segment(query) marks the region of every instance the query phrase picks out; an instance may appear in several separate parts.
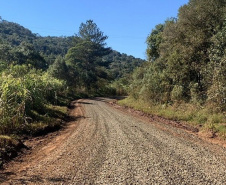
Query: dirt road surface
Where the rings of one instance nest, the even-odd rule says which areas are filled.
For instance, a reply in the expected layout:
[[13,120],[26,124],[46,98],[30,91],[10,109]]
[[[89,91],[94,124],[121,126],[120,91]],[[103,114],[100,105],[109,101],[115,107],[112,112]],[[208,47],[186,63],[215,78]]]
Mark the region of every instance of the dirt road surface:
[[9,163],[5,170],[1,172],[0,176],[2,184],[88,184],[178,184],[208,184],[213,185],[217,184],[222,185],[226,183],[226,148],[219,146],[210,144],[187,132],[187,131],[157,122],[150,122],[137,118],[113,108],[105,103],[105,99],[96,99],[94,100],[84,100],[74,103],[77,108],[72,111],[71,115],[78,119],[71,122],[67,128],[51,138],[48,142],[44,140],[28,154],[21,158],[16,159],[14,162]]

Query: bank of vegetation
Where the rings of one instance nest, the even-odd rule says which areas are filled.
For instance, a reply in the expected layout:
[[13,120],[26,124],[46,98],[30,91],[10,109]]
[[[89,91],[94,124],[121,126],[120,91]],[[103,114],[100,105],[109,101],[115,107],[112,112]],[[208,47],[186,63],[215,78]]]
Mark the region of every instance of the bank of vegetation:
[[121,104],[128,105],[145,111],[172,119],[187,121],[194,125],[198,125],[207,130],[217,133],[226,138],[226,43],[226,4],[224,0],[190,0],[189,3],[181,7],[178,12],[178,17],[168,19],[162,24],[158,24],[147,37],[147,54],[149,62],[138,68],[133,72],[131,80],[126,87],[129,94],[129,98],[121,102]]

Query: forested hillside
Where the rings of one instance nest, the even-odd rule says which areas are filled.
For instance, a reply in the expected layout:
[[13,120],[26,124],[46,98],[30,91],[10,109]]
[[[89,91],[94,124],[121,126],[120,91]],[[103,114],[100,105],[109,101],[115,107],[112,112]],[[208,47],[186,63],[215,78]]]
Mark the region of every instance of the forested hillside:
[[132,73],[135,68],[141,66],[145,61],[141,59],[133,57],[134,56],[129,56],[123,53],[122,54],[116,51],[112,51],[110,54],[103,57],[104,58],[102,59],[110,62],[110,66],[108,67],[111,73],[113,79],[118,79],[126,76]]
[[[0,22],[0,41],[1,45],[4,44],[8,47],[14,48],[15,47],[21,47],[22,43],[26,43],[26,45],[31,45],[33,50],[40,54],[45,60],[48,65],[51,65],[58,56],[64,57],[67,53],[68,49],[72,47],[74,42],[74,36],[64,37],[55,37],[51,36],[45,37],[39,35],[31,32],[31,31],[16,23],[11,22],[1,19]],[[141,65],[141,63],[145,62],[144,60],[123,54],[113,50],[110,54],[103,57],[103,60],[107,60],[112,65],[108,68],[112,70],[113,76],[119,78],[125,73],[129,73],[133,71],[136,67]],[[122,68],[125,70],[120,71],[117,69],[121,69]]]
[[220,129],[225,136],[226,134],[226,127],[219,123],[225,123],[226,99],[226,6],[225,0],[190,0],[188,4],[182,6],[179,10],[177,18],[168,19],[162,24],[157,25],[147,37],[147,53],[149,64],[135,70],[132,76],[129,93],[134,102],[142,101],[149,104],[147,107],[151,107],[163,105],[164,108],[160,108],[157,114],[167,116],[179,120],[184,120],[192,122],[195,124],[205,124],[210,129],[215,131]]

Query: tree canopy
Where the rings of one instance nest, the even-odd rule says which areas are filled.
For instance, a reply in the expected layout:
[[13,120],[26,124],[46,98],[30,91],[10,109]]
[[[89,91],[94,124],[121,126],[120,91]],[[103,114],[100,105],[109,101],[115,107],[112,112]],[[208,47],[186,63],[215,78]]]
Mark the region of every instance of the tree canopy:
[[[153,29],[147,39],[147,51],[148,60],[153,63],[146,70],[140,83],[136,83],[135,81],[139,81],[135,75],[132,87],[137,86],[141,90],[135,93],[137,97],[141,97],[145,99],[152,97],[151,101],[163,103],[181,101],[205,104],[215,104],[215,108],[222,110],[226,110],[226,96],[225,65],[225,31],[226,5],[224,0],[190,0],[189,3],[180,8],[177,18],[168,19],[164,24],[157,25],[155,29]],[[159,94],[156,97],[152,94]]]
[[69,50],[66,56],[66,62],[73,70],[77,71],[77,76],[75,76],[77,83],[77,85],[85,87],[87,89],[94,87],[96,87],[98,79],[102,77],[103,73],[105,73],[104,69],[100,67],[103,67],[107,63],[102,60],[102,57],[110,53],[111,49],[104,46],[106,45],[105,40],[108,38],[103,33],[91,19],[85,22],[87,23],[82,23],[76,36],[74,41],[75,45],[71,48]]

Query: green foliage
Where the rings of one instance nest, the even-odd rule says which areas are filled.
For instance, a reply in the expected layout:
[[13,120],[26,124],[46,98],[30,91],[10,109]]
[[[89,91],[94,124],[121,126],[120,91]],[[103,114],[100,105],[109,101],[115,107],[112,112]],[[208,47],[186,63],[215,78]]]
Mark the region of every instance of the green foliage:
[[36,35],[31,32],[31,31],[16,23],[5,21],[7,20],[3,20],[1,21],[0,22],[0,37],[3,42],[7,42],[8,43],[12,46],[19,46],[22,41],[29,43],[33,43],[31,42],[35,39]]
[[41,37],[40,35],[32,33],[31,31],[18,24],[4,20],[0,21],[0,36],[1,40],[0,45],[0,58],[7,62],[11,62],[21,60],[25,63],[24,60],[28,54],[27,49],[31,50],[34,53],[32,54],[33,58],[31,58],[31,52],[29,58],[28,56],[30,62],[34,62],[34,56],[37,56],[36,61],[37,63],[37,58],[43,62],[44,59],[46,64],[38,67],[43,67],[45,69],[54,62],[58,55],[63,57],[67,52],[70,47],[72,46],[73,36],[69,37]]
[[188,4],[183,6],[179,9],[178,18],[172,18],[168,20],[162,25],[157,25],[156,27],[147,38],[147,53],[149,64],[146,64],[134,70],[129,91],[129,98],[118,102],[122,105],[129,106],[153,115],[162,116],[169,119],[184,121],[196,126],[197,125],[203,129],[226,138],[225,116],[226,108],[226,29],[225,19],[226,5],[224,0],[190,0]]
[[139,97],[139,93],[141,88],[142,88],[144,76],[146,72],[146,68],[144,67],[139,67],[135,69],[132,76],[132,82],[130,86],[129,92],[130,96],[131,96],[136,99],[140,98]]
[[129,56],[123,53],[122,54],[118,52],[113,50],[111,53],[105,56],[103,56],[102,60],[106,63],[107,69],[108,69],[110,74],[110,78],[114,80],[114,79],[118,79],[126,77],[128,74],[132,73],[135,68],[140,66],[146,61],[141,59],[133,57],[134,56]]
[[171,99],[174,101],[179,101],[183,99],[183,87],[181,86],[175,85],[172,90],[171,93]]
[[59,79],[64,80],[68,82],[70,81],[70,78],[68,66],[67,66],[63,57],[59,56],[58,56],[52,65],[50,65],[48,69],[48,73],[53,77]]
[[[80,27],[79,32],[76,36],[66,37],[43,37],[37,34],[34,34],[29,30],[17,24],[3,20],[0,23],[0,61],[5,64],[2,67],[12,64],[30,64],[36,68],[45,70],[49,67],[49,73],[53,76],[57,78],[66,80],[69,86],[84,86],[85,82],[78,80],[80,74],[82,79],[85,79],[97,88],[100,88],[95,83],[101,79],[106,79],[109,81],[125,76],[133,71],[136,67],[141,65],[144,61],[140,59],[120,53],[116,51],[110,52],[110,48],[106,47],[105,39],[108,39],[92,20],[88,20],[86,23],[82,23]],[[65,62],[66,66],[61,58],[64,58],[68,51],[72,47],[83,50],[84,52],[78,54],[77,58],[84,58],[80,62],[85,58],[89,58],[88,62],[93,63],[96,67],[94,74],[92,71],[85,73],[83,69],[85,64],[79,70],[75,70],[74,62],[73,60]],[[86,56],[86,51],[90,54]],[[92,77],[94,80],[89,81]],[[57,73],[54,76],[54,71]],[[62,67],[62,70],[59,68]]]
[[68,49],[72,46],[73,36],[67,37],[49,37],[51,36],[45,37],[37,36],[33,43],[35,50],[39,52],[45,59],[48,64],[49,65],[53,64],[53,63],[58,56],[64,57],[68,51]]
[[126,77],[124,77],[117,80],[112,83],[111,86],[114,90],[115,88],[115,95],[123,96],[128,95],[130,81],[130,77],[129,75]]
[[34,49],[32,45],[25,42],[22,42],[19,46],[15,47],[11,47],[10,45],[6,44],[0,44],[0,60],[5,62],[4,63],[7,65],[14,64],[14,65],[18,64],[19,65],[28,64],[38,69],[47,69],[47,64],[43,57],[37,52]]
[[155,104],[140,99],[138,100],[131,97],[118,101],[119,105],[134,108],[135,110],[139,110],[151,115],[160,116],[169,119],[177,121],[185,121],[191,125],[196,127],[198,124],[198,127],[204,130],[211,130],[211,132],[217,133],[221,136],[226,139],[226,128],[224,122],[225,124],[226,118],[226,114],[222,113],[217,113],[217,114],[211,111],[210,109],[201,107],[193,104],[182,103],[171,105],[165,105]]
[[[178,18],[173,18],[169,19],[163,24],[157,25],[152,31],[147,40],[147,51],[148,59],[152,64],[142,67],[134,71],[130,92],[131,96],[137,99],[141,99],[156,104],[171,104],[181,102],[192,103],[201,106],[207,106],[216,111],[222,112],[226,111],[226,54],[226,36],[225,19],[226,5],[223,0],[190,0],[189,3],[183,6],[179,9]],[[204,119],[201,115],[199,122],[203,122]]]
[[33,45],[23,42],[18,46],[18,47],[14,49],[13,54],[14,52],[14,58],[13,60],[15,64],[19,64],[20,65],[24,64],[31,65],[37,69],[43,69],[43,70],[47,69],[48,66],[46,62],[42,56],[37,52],[35,50],[33,46]]
[[105,41],[108,37],[105,35],[103,33],[97,26],[93,21],[94,20],[87,20],[86,23],[81,23],[77,37],[79,37],[76,39],[80,39],[92,42],[93,43],[102,46],[102,47],[106,45]]
[[0,113],[1,117],[0,122],[0,134],[6,134],[16,132],[19,128],[21,129],[28,121],[31,110],[40,110],[44,105],[44,104],[57,98],[57,92],[59,92],[63,86],[62,82],[51,77],[46,73],[41,72],[34,69],[31,69],[27,66],[23,65],[21,66],[11,66],[9,69],[2,73],[0,83]]
[[7,65],[4,61],[3,63],[0,59],[0,75],[7,67]]
[[162,33],[164,29],[164,25],[162,24],[160,24],[156,26],[154,30],[153,29],[151,33],[148,37],[146,41],[147,45],[147,49],[146,51],[148,58],[149,61],[155,61],[158,57],[159,59],[160,54],[159,47],[162,41]]
[[76,46],[70,48],[66,56],[66,63],[72,71],[71,73],[74,74],[73,78],[76,79],[74,85],[78,87],[83,87],[89,91],[93,88],[97,88],[97,84],[98,80],[103,78],[107,75],[103,67],[105,63],[102,59],[102,57],[110,53],[112,49],[104,47],[106,45],[105,41],[107,38],[107,36],[104,36],[97,26],[92,20],[88,20],[86,23],[82,23],[80,27],[79,32],[74,41]]
[[210,87],[207,92],[208,96],[208,102],[213,104],[220,110],[226,110],[226,59],[226,24],[225,22],[221,30],[215,35],[212,38],[213,43],[209,51],[210,58],[209,71],[210,74],[206,74],[210,77],[209,78],[208,80],[212,82]]
[[141,67],[136,69],[133,74],[132,84],[130,86],[130,95],[136,99],[140,99],[157,104],[155,103],[162,103],[167,102],[170,100],[170,96],[171,82],[169,77],[168,77],[166,72],[161,71],[158,64],[156,63],[149,63],[145,64]]

